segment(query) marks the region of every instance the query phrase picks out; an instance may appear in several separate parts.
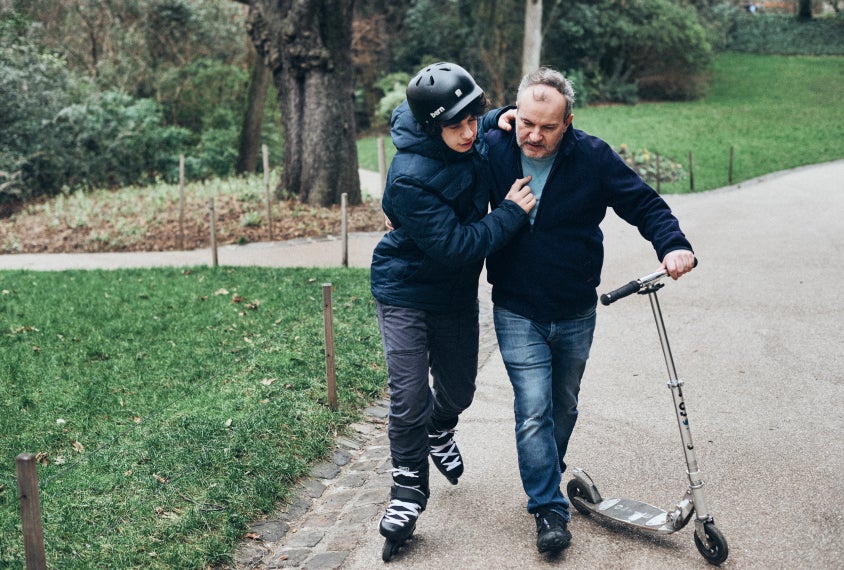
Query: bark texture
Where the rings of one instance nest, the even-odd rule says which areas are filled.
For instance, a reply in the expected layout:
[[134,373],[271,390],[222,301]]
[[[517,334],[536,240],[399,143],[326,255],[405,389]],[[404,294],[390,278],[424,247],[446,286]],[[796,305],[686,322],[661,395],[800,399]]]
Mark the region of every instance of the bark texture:
[[276,194],[288,193],[311,205],[325,206],[340,203],[342,193],[347,193],[350,205],[361,202],[360,182],[357,169],[352,60],[352,40],[353,0],[251,0],[250,5],[249,32],[258,52],[271,72],[278,91],[285,143],[282,177]]

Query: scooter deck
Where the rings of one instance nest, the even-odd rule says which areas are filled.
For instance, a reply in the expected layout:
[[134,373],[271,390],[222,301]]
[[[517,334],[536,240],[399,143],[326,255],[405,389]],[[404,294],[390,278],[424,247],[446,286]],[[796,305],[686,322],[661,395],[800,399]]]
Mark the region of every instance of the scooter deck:
[[676,530],[668,521],[668,512],[655,506],[631,499],[617,498],[610,498],[596,504],[585,503],[589,509],[596,514],[645,530],[662,533],[670,533]]

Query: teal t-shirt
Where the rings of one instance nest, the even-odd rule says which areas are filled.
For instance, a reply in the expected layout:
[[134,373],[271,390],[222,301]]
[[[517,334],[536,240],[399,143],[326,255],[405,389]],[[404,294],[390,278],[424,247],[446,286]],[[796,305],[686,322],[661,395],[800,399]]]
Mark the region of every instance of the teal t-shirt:
[[556,155],[556,154],[543,158],[530,158],[521,153],[521,159],[523,176],[533,176],[528,185],[536,199],[536,205],[531,211],[529,215],[531,226],[533,224],[540,205],[541,196]]

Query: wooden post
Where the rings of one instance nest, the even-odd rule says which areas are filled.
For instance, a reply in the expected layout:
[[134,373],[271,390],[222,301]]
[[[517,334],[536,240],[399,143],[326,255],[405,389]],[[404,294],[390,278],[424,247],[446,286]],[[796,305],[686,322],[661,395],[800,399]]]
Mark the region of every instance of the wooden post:
[[185,211],[185,192],[184,188],[185,184],[185,159],[184,155],[180,155],[179,168],[179,193],[180,197],[179,206],[179,250],[184,250],[184,245],[185,231],[184,227]]
[[731,146],[729,152],[729,161],[728,180],[728,184],[732,185],[733,179],[733,168],[734,152],[734,148],[735,147]]
[[334,348],[333,312],[332,295],[332,286],[330,282],[322,284],[325,343],[326,377],[327,383],[327,397],[329,405],[332,411],[338,411],[338,404]]
[[214,197],[209,198],[209,202],[210,232],[211,249],[212,251],[212,265],[214,268],[218,267],[218,256],[216,238],[216,223],[215,214]]
[[348,194],[344,192],[341,195],[341,223],[342,245],[342,267],[348,267],[348,235],[347,212]]
[[17,478],[24,543],[25,553],[25,566],[27,570],[46,570],[47,568],[43,536],[42,518],[38,486],[36,461],[34,454],[22,453],[16,457]]
[[694,193],[694,185],[693,162],[693,155],[691,151],[689,153],[689,160],[690,182],[690,191]]
[[377,142],[380,180],[381,182],[381,191],[383,191],[386,185],[386,172],[387,174],[386,161],[385,148],[384,137],[378,137]]
[[268,149],[267,144],[262,145],[264,181],[266,195],[267,205],[268,228],[269,234],[269,241],[273,240],[272,202],[272,194],[270,190],[269,164]]

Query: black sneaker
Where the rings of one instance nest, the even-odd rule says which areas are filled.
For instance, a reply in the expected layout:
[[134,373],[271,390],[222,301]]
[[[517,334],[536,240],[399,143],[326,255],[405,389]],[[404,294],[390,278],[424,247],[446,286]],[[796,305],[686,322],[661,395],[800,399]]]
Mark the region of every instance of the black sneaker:
[[540,553],[551,552],[558,552],[568,547],[572,537],[571,533],[567,529],[567,524],[562,515],[550,510],[537,512],[534,516],[536,520],[537,536],[537,548]]

